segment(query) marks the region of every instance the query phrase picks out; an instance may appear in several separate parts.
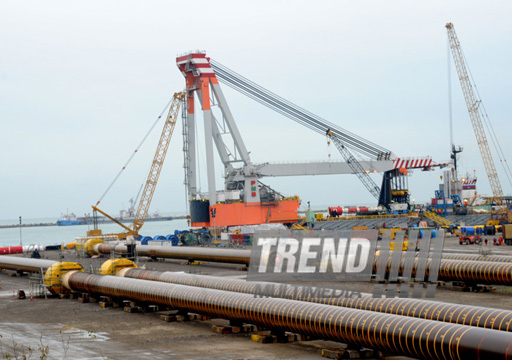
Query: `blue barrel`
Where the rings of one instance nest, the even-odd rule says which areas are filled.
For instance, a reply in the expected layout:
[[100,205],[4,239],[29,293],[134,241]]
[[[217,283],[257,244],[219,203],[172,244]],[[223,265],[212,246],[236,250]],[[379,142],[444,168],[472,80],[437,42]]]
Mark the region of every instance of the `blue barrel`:
[[153,240],[166,240],[166,237],[162,235],[158,235],[154,237]]
[[172,246],[178,246],[179,242],[179,238],[178,236],[173,234],[174,235],[168,235],[167,234],[166,239],[171,242]]
[[146,245],[149,243],[147,242],[153,240],[153,238],[149,236],[144,236],[143,238],[142,236],[141,243],[142,245]]
[[433,239],[437,237],[437,231],[438,230],[434,229],[432,230],[431,231],[431,238]]
[[475,233],[475,229],[472,227],[462,227],[461,230],[462,228],[462,233],[465,235],[474,235]]

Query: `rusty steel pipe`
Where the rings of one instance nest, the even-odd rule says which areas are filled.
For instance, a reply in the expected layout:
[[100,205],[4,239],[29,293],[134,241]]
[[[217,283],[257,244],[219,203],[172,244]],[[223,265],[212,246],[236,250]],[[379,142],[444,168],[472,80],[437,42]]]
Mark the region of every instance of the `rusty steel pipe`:
[[[508,263],[487,261],[469,261],[441,259],[438,276],[438,280],[443,281],[461,281],[479,284],[498,285],[512,285],[512,263]],[[250,261],[250,250],[221,249],[213,248],[175,247],[168,247],[140,245],[137,249],[138,254],[144,256],[205,261],[243,264],[248,265]],[[96,246],[96,252],[103,254],[109,254],[113,251],[121,253],[126,253],[126,246],[120,245],[100,244]],[[419,259],[415,257],[413,265],[413,274],[415,274],[418,264]],[[388,264],[386,268],[387,273],[390,269],[392,257],[388,257]],[[405,265],[406,259],[402,258],[400,266],[401,271]],[[431,261],[428,260],[426,274],[430,273],[430,267]],[[374,265],[374,271],[377,267],[378,261],[377,255]]]
[[[473,261],[453,260],[441,259],[438,274],[438,281],[459,281],[476,284],[501,285],[512,285],[512,263],[495,262],[485,261]],[[427,279],[431,271],[432,259],[427,259],[425,274],[419,281]],[[419,265],[420,260],[417,256],[413,261],[412,268],[412,273],[413,277],[417,278],[416,271]],[[400,261],[399,271],[398,275],[402,275],[407,259],[403,258]],[[386,268],[386,275],[389,274],[393,259],[388,257]],[[377,269],[379,260],[377,256],[374,265],[374,271]]]
[[0,255],[0,268],[3,269],[32,272],[41,272],[41,269],[45,270],[58,261],[39,259],[35,259],[12,256]]
[[[302,287],[290,287],[284,292],[281,284],[262,282],[248,282],[244,280],[220,278],[211,276],[195,275],[153,271],[129,268],[121,270],[118,274],[125,277],[172,283],[190,286],[251,294],[259,294],[295,300],[314,302],[331,305],[393,314],[481,327],[505,331],[512,331],[512,312],[499,309],[492,309],[481,307],[451,304],[425,300],[392,298],[374,298],[368,295],[357,298],[338,297],[334,298],[312,298],[310,293],[306,293]],[[35,259],[7,256],[0,256],[0,268],[15,270],[37,272],[45,269],[58,262],[50,260]]]
[[290,331],[320,338],[367,347],[386,352],[425,359],[512,359],[512,333],[414,318],[305,302],[272,298],[256,298],[252,295],[119,277],[88,274],[79,272],[70,272],[64,275],[63,282],[70,290],[97,294],[124,299],[129,299],[168,306],[174,308],[257,325],[276,330]]
[[153,271],[136,268],[124,268],[117,273],[118,276],[137,279],[171,283],[181,285],[264,296],[311,302],[343,307],[432,320],[512,332],[512,312],[507,310],[438,302],[418,299],[396,298],[375,298],[368,294],[364,294],[360,297],[335,296],[331,297],[321,297],[302,286],[292,286],[284,284],[264,282],[248,281],[237,279],[230,279],[211,276],[166,272]]
[[451,260],[461,260],[480,261],[499,262],[512,263],[512,256],[500,255],[491,255],[469,254],[462,254],[442,253],[442,259]]

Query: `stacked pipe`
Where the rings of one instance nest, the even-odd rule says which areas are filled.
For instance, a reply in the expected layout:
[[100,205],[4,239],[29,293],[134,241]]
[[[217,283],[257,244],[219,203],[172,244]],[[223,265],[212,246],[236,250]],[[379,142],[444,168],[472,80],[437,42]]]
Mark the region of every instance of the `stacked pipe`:
[[[343,308],[321,304],[314,304],[294,300],[258,298],[248,294],[235,293],[141,280],[89,274],[83,273],[80,265],[71,263],[56,263],[49,268],[45,277],[45,282],[52,277],[61,279],[58,286],[49,286],[53,292],[73,291],[94,293],[108,296],[160,304],[183,310],[196,312],[212,316],[250,323],[278,330],[289,330],[319,338],[327,339],[369,347],[379,350],[421,358],[458,359],[512,358],[512,334],[506,332],[420,319],[361,310]],[[28,259],[35,267],[41,260]],[[485,327],[488,319],[483,320],[483,313],[479,316]],[[459,317],[468,316],[462,312],[455,312]],[[494,321],[507,322],[507,318],[503,317]],[[57,269],[66,273],[56,274]]]
[[252,295],[163,283],[110,276],[95,275],[78,272],[69,272],[63,276],[63,284],[72,291],[93,293],[113,297],[147,302],[221,318],[253,324],[277,330],[290,331],[318,338],[327,339],[371,348],[389,353],[399,354],[426,359],[512,359],[512,333],[414,318],[291,300],[271,298],[256,298]]
[[328,207],[328,212],[329,216],[334,217],[340,216],[344,214],[349,214],[370,213],[374,213],[379,212],[383,210],[381,206],[375,207],[348,207],[336,206],[334,207]]
[[171,283],[175,284],[256,295],[274,297],[332,305],[336,306],[432,320],[467,325],[512,332],[512,312],[505,310],[445,303],[425,300],[397,298],[375,298],[368,294],[355,298],[350,296],[336,297],[311,297],[314,295],[306,287],[281,284],[230,279],[209,276],[167,272],[162,272],[131,268],[123,268],[116,275],[129,278]]
[[[512,312],[499,309],[492,309],[481,307],[452,304],[416,299],[384,298],[374,298],[370,295],[366,295],[359,298],[346,297],[320,298],[315,297],[303,287],[263,282],[248,282],[244,280],[222,278],[210,276],[154,271],[132,268],[136,265],[126,259],[116,259],[113,264],[111,259],[104,263],[102,268],[109,269],[99,273],[112,274],[117,271],[117,275],[129,278],[140,279],[234,292],[283,298],[287,299],[313,302],[356,309],[373,311],[419,318],[481,327],[512,332]],[[0,268],[15,270],[36,272],[47,269],[58,262],[50,260],[32,259],[4,256],[0,256]]]
[[[471,282],[479,284],[489,284],[512,285],[512,263],[485,261],[470,261],[441,259],[438,276],[438,280],[443,281],[460,281]],[[210,248],[143,246],[137,246],[137,251],[139,255],[144,256],[192,260],[216,262],[235,263],[249,265],[251,250],[243,250]],[[95,251],[100,254],[109,254],[113,251],[121,253],[126,253],[126,247],[122,245],[99,244],[95,246]],[[415,274],[418,264],[418,259],[414,259],[412,272]],[[430,259],[427,263],[426,276],[431,272],[430,267],[431,263]],[[407,260],[402,258],[400,269],[403,269]],[[391,265],[392,258],[388,257],[387,273]],[[374,268],[376,268],[378,261],[378,257],[376,257]]]

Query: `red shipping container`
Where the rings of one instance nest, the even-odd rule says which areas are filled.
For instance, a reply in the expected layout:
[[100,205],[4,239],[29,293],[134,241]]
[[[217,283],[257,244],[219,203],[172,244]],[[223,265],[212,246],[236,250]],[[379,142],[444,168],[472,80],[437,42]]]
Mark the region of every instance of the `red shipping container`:
[[232,244],[235,244],[239,245],[244,243],[244,234],[230,234],[230,240]]

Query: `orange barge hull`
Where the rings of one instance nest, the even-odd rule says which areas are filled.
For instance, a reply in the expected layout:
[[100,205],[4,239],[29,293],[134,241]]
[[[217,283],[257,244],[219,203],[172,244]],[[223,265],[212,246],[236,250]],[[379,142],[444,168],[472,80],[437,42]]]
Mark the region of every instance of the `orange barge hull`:
[[[210,206],[210,217],[208,222],[192,222],[191,227],[213,227],[251,225],[255,225],[269,223],[295,223],[298,219],[299,200],[283,200],[278,202],[249,204],[241,203],[223,203]],[[213,219],[212,213],[216,214]]]

